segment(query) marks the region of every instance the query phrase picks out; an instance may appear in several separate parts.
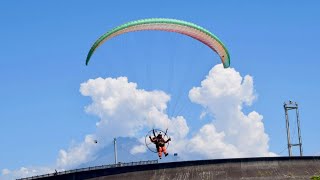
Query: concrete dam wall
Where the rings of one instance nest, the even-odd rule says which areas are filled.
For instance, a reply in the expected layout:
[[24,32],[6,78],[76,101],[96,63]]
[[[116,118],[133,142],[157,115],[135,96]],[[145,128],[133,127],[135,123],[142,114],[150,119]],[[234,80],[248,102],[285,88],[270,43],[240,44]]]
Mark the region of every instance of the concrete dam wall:
[[40,177],[36,177],[24,178],[24,180],[28,179],[59,180],[69,179],[72,180],[82,180],[86,179],[95,180],[140,180],[144,179],[153,180],[174,180],[197,179],[207,180],[216,179],[273,179],[311,179],[312,176],[320,176],[320,156],[305,156],[303,157],[272,157],[250,158],[224,159],[190,161],[163,163],[157,163],[141,165],[136,165],[115,167],[116,165],[111,166],[107,168],[93,169],[92,170],[88,169],[74,172],[68,171],[67,173],[61,172]]

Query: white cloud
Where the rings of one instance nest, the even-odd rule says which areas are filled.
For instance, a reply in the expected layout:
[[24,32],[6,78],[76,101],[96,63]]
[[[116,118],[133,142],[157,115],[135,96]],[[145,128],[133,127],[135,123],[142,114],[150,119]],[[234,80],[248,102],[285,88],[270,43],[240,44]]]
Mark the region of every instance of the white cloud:
[[82,143],[71,146],[67,151],[65,150],[60,150],[59,152],[59,156],[56,163],[58,168],[62,168],[67,169],[74,167],[90,160],[92,160],[95,158],[95,154],[97,150],[102,146],[95,143],[95,139],[96,139],[94,135],[87,135]]
[[[83,95],[91,97],[93,102],[86,108],[86,112],[99,116],[101,119],[98,125],[98,134],[107,134],[113,137],[118,136],[134,136],[145,126],[155,126],[157,122],[164,126],[168,123],[168,117],[163,115],[170,97],[162,91],[151,91],[149,92],[142,89],[137,89],[137,84],[129,82],[126,77],[120,77],[116,79],[108,78],[104,79],[100,78],[94,79],[82,84],[80,90]],[[106,127],[108,131],[104,131]]]
[[[97,129],[95,133],[91,135],[89,135],[99,140],[99,146],[93,145],[91,141],[86,141],[68,149],[69,150],[60,150],[58,161],[59,167],[67,168],[76,166],[94,159],[94,154],[100,149],[109,144],[114,137],[141,137],[144,135],[143,130],[155,127],[162,129],[166,129],[169,125],[172,131],[172,136],[177,139],[182,139],[188,133],[189,129],[185,120],[182,116],[169,118],[166,113],[167,104],[170,99],[169,95],[162,91],[148,91],[138,88],[136,83],[128,82],[127,77],[120,77],[118,78],[100,78],[88,80],[87,82],[81,84],[80,92],[85,96],[91,97],[92,103],[85,108],[86,112],[98,116],[101,120],[97,123]],[[133,154],[146,152],[146,149],[142,143],[132,148],[131,153]]]
[[[269,151],[268,141],[269,137],[265,132],[262,120],[264,117],[257,112],[253,111],[247,114],[243,113],[242,109],[245,105],[250,106],[256,98],[254,91],[253,78],[248,75],[242,78],[240,73],[231,68],[225,69],[220,65],[216,65],[209,73],[206,78],[201,82],[201,86],[192,88],[189,92],[189,97],[192,102],[201,105],[203,108],[201,119],[205,116],[212,117],[212,122],[204,125],[198,130],[194,130],[190,136],[188,123],[183,116],[169,117],[166,113],[167,105],[170,100],[170,96],[162,91],[147,91],[143,89],[139,89],[137,83],[129,82],[126,77],[112,78],[104,78],[91,79],[86,82],[81,84],[80,91],[82,95],[90,97],[93,102],[85,108],[86,112],[99,117],[101,119],[96,124],[96,131],[89,135],[85,136],[84,141],[80,143],[72,145],[67,149],[60,150],[55,167],[59,169],[65,169],[74,168],[81,164],[94,160],[97,155],[97,153],[112,142],[113,137],[138,137],[140,143],[131,148],[130,154],[146,153],[146,148],[144,145],[144,137],[146,130],[156,127],[156,128],[165,129],[169,127],[170,135],[172,139],[172,143],[170,143],[170,152],[175,152],[179,153],[180,159],[217,158],[245,157],[258,156],[270,156],[275,154]],[[53,168],[22,168],[15,171],[11,171],[7,169],[2,169],[2,175],[8,176],[23,177],[35,174],[41,174],[49,172],[53,172]],[[98,140],[97,145],[93,140]]]
[[4,169],[2,170],[2,174],[1,179],[4,180],[10,180],[25,177],[29,177],[38,175],[43,174],[54,173],[55,171],[56,170],[48,167],[21,167],[21,168],[17,170],[11,171],[8,169]]
[[203,111],[202,111],[199,118],[202,119],[207,115],[207,112]]
[[[254,111],[247,114],[243,114],[242,110],[245,105],[250,106],[257,97],[254,93],[253,78],[248,75],[242,78],[240,74],[232,68],[224,69],[222,65],[216,65],[209,73],[206,78],[201,82],[201,86],[192,88],[189,93],[189,97],[192,102],[199,104],[205,108],[199,118],[209,114],[213,118],[212,122],[205,125],[190,138],[186,138],[189,131],[188,125],[182,120],[182,124],[178,125],[179,129],[175,129],[170,131],[175,137],[170,146],[170,151],[179,153],[181,159],[214,158],[249,157],[256,156],[272,156],[276,154],[269,152],[269,144],[268,146],[269,137],[265,132],[262,120],[263,116]],[[170,127],[176,127],[176,122],[174,117]],[[173,134],[175,133],[182,133],[180,134]]]
[[2,175],[6,175],[10,173],[11,171],[8,169],[3,169],[2,171]]
[[[215,156],[207,154],[210,157],[239,157],[264,156],[275,155],[269,151],[268,143],[269,139],[268,135],[264,131],[264,126],[262,121],[263,116],[254,111],[246,115],[242,111],[243,105],[251,105],[253,101],[256,97],[254,93],[253,82],[253,78],[248,75],[242,78],[240,74],[232,68],[224,69],[221,65],[217,65],[210,71],[205,80],[201,81],[201,86],[192,88],[189,93],[189,97],[192,102],[202,105],[208,113],[212,114],[213,120],[211,123],[204,126],[196,136],[191,139],[194,145],[192,151],[201,153],[214,152]],[[206,141],[206,146],[197,148],[197,143],[204,144]],[[211,133],[207,133],[209,128]]]
[[148,150],[147,149],[145,145],[143,144],[135,146],[130,150],[130,152],[131,154],[144,153]]
[[191,150],[186,154],[190,154],[189,155],[193,153],[197,154],[204,158],[215,158],[234,157],[239,157],[240,155],[235,146],[226,142],[225,141],[225,136],[226,136],[224,132],[217,132],[215,126],[212,124],[205,124],[200,130],[190,141],[187,145],[187,149]]

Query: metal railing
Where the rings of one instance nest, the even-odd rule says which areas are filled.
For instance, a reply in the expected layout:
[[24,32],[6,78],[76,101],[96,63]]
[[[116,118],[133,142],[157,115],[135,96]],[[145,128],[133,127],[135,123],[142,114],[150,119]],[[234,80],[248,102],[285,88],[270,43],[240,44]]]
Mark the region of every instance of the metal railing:
[[158,160],[149,160],[147,161],[142,161],[134,162],[122,163],[120,162],[116,164],[105,165],[90,167],[77,169],[64,171],[52,173],[40,175],[23,178],[17,179],[18,180],[31,180],[41,178],[54,176],[68,174],[78,172],[82,172],[87,171],[104,169],[111,168],[120,167],[131,166],[142,165],[153,164],[157,164],[158,162]]

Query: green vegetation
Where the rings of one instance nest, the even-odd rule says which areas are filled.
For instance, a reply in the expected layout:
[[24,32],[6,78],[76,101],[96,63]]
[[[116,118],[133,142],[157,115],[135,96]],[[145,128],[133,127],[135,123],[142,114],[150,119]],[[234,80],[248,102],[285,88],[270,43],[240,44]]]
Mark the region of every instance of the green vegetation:
[[314,180],[320,180],[320,176],[312,176],[311,179]]

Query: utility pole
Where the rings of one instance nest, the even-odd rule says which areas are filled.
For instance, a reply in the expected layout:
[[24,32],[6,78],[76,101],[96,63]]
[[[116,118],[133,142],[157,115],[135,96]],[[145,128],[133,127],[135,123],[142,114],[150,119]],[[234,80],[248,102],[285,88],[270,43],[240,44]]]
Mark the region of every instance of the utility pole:
[[116,142],[116,138],[114,138],[114,150],[115,160],[115,164],[117,164],[117,151]]
[[[290,149],[294,146],[299,146],[300,154],[301,157],[303,155],[302,144],[301,132],[300,127],[300,123],[299,114],[298,105],[296,102],[290,101],[289,102],[285,102],[284,105],[285,114],[286,122],[287,136],[288,152],[289,156],[292,156],[292,149]],[[296,120],[298,131],[298,140],[300,142],[295,144],[291,143],[290,129],[289,116],[288,111],[290,111],[291,110],[295,110],[296,116]]]

